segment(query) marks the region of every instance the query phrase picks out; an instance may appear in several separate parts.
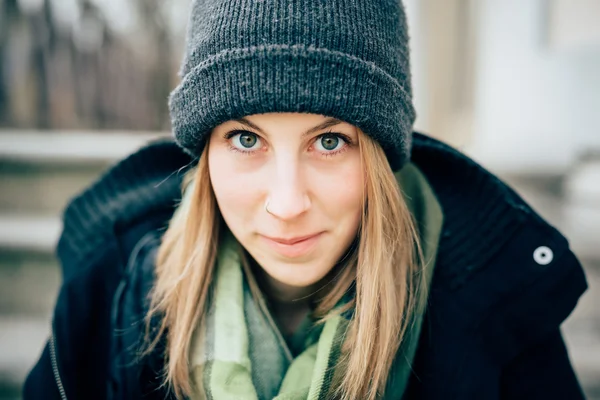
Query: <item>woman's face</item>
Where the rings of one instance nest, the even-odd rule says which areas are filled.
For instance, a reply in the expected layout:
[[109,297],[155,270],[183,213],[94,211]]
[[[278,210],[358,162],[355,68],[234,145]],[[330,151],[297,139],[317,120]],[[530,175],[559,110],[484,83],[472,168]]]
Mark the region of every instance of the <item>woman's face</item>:
[[363,174],[358,144],[358,131],[353,125],[321,115],[301,113],[270,113],[251,115],[239,120],[230,120],[214,128],[209,143],[209,171],[216,199],[224,220],[237,239],[267,274],[271,282],[282,287],[307,287],[321,281],[343,255],[356,236],[361,216],[363,189]]

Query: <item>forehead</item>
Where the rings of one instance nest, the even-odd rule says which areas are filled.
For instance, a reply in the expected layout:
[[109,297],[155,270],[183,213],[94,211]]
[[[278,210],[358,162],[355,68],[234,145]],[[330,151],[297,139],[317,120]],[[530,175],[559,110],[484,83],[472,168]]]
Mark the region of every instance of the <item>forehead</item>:
[[352,128],[353,125],[334,117],[319,114],[303,113],[285,113],[280,112],[276,113],[254,114],[230,120],[219,126],[228,126],[232,124],[242,124],[251,127],[259,132],[273,130],[296,130],[300,131],[313,130],[321,130],[334,126],[339,127]]

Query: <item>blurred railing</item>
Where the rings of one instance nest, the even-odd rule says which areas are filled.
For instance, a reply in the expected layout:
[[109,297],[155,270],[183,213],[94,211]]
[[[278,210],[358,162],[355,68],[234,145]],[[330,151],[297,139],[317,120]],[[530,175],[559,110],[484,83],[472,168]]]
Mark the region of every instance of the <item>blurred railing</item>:
[[[125,0],[117,2],[82,0],[38,0],[34,1],[2,0],[0,4],[0,127],[12,127],[42,129],[60,128],[65,129],[168,129],[167,96],[177,82],[177,69],[183,45],[182,28],[187,17],[183,14],[175,20],[169,16],[176,10],[181,13],[187,9],[187,0]],[[114,9],[124,11],[114,16]]]

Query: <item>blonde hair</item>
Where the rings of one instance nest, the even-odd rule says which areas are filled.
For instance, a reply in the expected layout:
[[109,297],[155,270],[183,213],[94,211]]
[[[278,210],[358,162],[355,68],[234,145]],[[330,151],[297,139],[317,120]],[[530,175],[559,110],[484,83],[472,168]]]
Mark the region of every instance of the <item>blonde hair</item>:
[[[351,286],[355,285],[355,298],[347,307],[355,307],[343,345],[341,358],[334,371],[334,383],[329,398],[374,400],[383,393],[392,364],[421,296],[425,294],[425,282],[421,266],[421,252],[416,229],[393,172],[380,145],[359,130],[359,147],[365,175],[365,192],[363,196],[363,209],[357,244],[345,258],[344,264],[330,291],[318,303],[315,314],[325,318]],[[192,391],[189,361],[190,344],[195,327],[204,325],[216,256],[221,219],[209,179],[207,145],[197,167],[184,182],[184,187],[193,182],[191,198],[179,206],[164,236],[157,256],[156,281],[152,293],[150,310],[147,316],[147,327],[152,318],[159,315],[161,321],[151,340],[148,329],[146,354],[154,349],[162,336],[166,334],[165,367],[164,384],[168,385],[179,399]]]

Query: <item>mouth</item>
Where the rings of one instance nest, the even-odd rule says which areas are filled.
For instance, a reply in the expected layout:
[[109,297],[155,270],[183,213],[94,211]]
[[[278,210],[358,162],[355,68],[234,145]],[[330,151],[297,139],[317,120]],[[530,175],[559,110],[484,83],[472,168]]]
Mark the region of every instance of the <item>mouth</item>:
[[315,233],[317,234],[313,234],[291,238],[283,238],[264,236],[266,238],[272,241],[282,244],[287,245],[291,245],[307,240],[316,236],[320,234],[321,233]]
[[291,258],[299,257],[308,253],[317,245],[319,240],[322,236],[323,232],[319,232],[319,233],[291,238],[278,238],[261,235],[261,237],[272,250],[286,257]]

